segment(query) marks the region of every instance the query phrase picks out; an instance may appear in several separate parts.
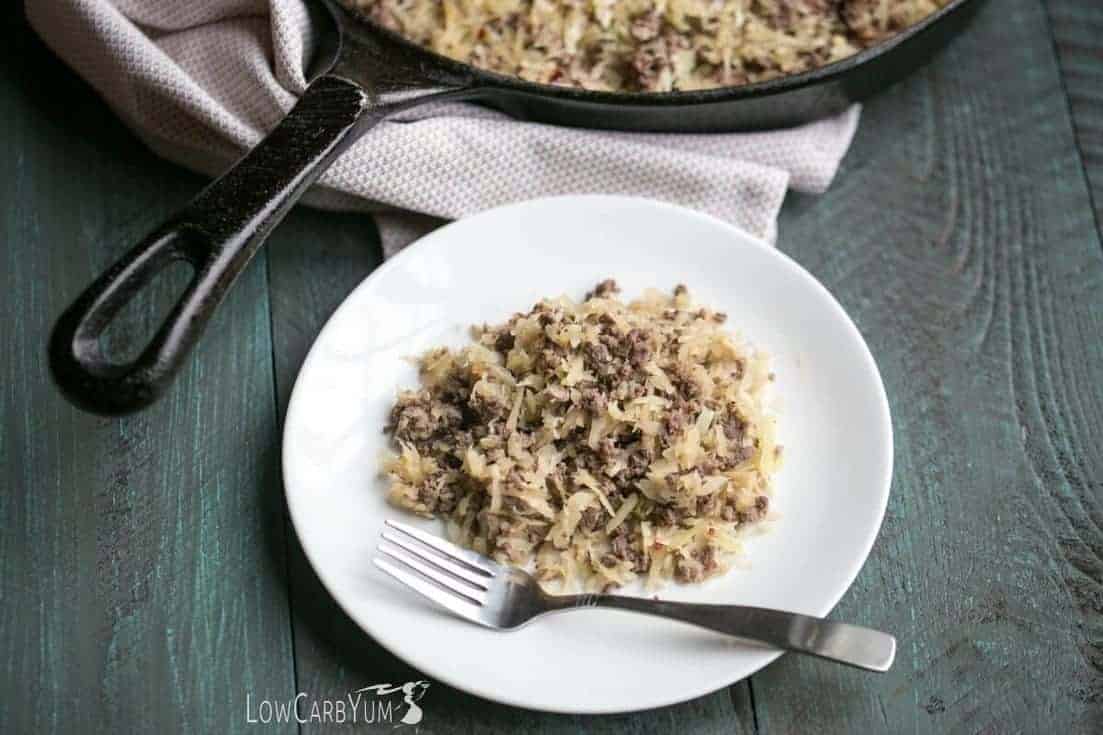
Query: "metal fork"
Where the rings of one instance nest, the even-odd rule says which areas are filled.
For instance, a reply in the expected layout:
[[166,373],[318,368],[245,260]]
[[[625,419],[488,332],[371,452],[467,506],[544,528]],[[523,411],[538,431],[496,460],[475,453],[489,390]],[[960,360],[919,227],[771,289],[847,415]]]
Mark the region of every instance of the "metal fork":
[[573,595],[547,595],[533,577],[522,570],[497,563],[488,557],[409,526],[388,520],[374,562],[377,567],[410,588],[461,617],[489,628],[504,630],[516,629],[548,613],[598,607],[638,612],[677,620],[771,647],[814,656],[881,673],[892,666],[896,645],[894,636],[871,629],[778,610],[734,605],[696,604],[612,595],[587,594]]

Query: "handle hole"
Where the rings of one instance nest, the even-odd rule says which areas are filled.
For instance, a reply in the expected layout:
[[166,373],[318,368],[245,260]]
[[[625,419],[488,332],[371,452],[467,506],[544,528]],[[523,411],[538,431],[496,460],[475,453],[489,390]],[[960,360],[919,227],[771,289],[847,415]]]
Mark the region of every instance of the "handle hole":
[[114,365],[124,365],[136,359],[150,342],[195,276],[196,270],[188,260],[174,259],[153,275],[147,286],[138,290],[111,319],[99,337],[99,345],[105,360]]

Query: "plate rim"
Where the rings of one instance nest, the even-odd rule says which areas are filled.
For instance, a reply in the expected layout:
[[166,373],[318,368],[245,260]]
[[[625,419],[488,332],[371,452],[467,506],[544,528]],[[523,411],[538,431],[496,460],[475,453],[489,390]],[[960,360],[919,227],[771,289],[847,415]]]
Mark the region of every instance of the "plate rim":
[[693,700],[731,686],[756,674],[786,653],[782,650],[765,654],[762,663],[740,677],[723,681],[631,707],[551,706],[538,705],[488,691],[475,683],[439,675],[409,661],[397,647],[389,645],[371,633],[348,608],[309,549],[300,527],[288,478],[290,433],[302,394],[300,390],[303,376],[317,357],[316,348],[338,315],[357,294],[425,247],[424,243],[448,237],[448,230],[498,216],[504,211],[555,204],[568,207],[581,200],[658,208],[676,215],[699,219],[725,230],[735,239],[769,253],[825,298],[860,347],[860,357],[872,375],[881,435],[885,438],[883,462],[884,472],[879,484],[881,488],[875,522],[840,591],[814,613],[825,618],[850,590],[869,557],[883,526],[891,491],[894,468],[895,441],[889,403],[882,376],[866,340],[851,317],[831,292],[803,266],[778,248],[715,216],[680,205],[638,196],[599,194],[568,194],[528,199],[488,209],[448,223],[420,238],[383,262],[347,293],[316,334],[296,375],[285,412],[280,442],[282,482],[285,502],[298,545],[324,589],[345,615],[367,636],[389,653],[426,676],[472,696],[525,710],[563,714],[600,715],[647,711]]

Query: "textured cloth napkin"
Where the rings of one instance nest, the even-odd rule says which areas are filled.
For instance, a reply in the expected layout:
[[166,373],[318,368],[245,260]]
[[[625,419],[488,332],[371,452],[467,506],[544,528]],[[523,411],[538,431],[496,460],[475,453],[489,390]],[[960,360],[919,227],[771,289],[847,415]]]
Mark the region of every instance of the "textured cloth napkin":
[[[776,217],[787,188],[821,193],[830,183],[858,125],[857,105],[836,117],[794,129],[750,134],[650,134],[593,131],[514,121],[500,113],[467,103],[420,107],[379,125],[343,154],[308,195],[306,202],[326,208],[383,211],[379,220],[387,255],[441,222],[501,204],[539,196],[574,193],[610,193],[643,196],[685,205],[720,217],[761,238],[774,241]],[[93,85],[131,129],[159,155],[202,173],[218,175],[260,140],[292,106],[303,91],[317,36],[305,0],[26,0],[25,9],[32,26],[57,54]]]

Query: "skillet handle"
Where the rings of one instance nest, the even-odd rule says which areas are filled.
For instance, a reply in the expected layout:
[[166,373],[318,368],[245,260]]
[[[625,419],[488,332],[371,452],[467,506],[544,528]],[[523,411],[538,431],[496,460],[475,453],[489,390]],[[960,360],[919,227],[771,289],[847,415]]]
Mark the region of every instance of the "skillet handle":
[[[326,75],[314,81],[288,115],[255,149],[130,251],[86,289],[60,317],[49,340],[49,361],[54,380],[66,397],[84,410],[107,415],[120,415],[140,410],[155,401],[171,382],[218,305],[275,226],[337,156],[367,130],[390,113],[442,95],[435,89],[419,89],[399,103],[382,99],[347,79]],[[99,338],[122,308],[167,265],[181,261],[189,263],[194,273],[184,293],[139,356],[127,363],[114,363],[105,355]]]

